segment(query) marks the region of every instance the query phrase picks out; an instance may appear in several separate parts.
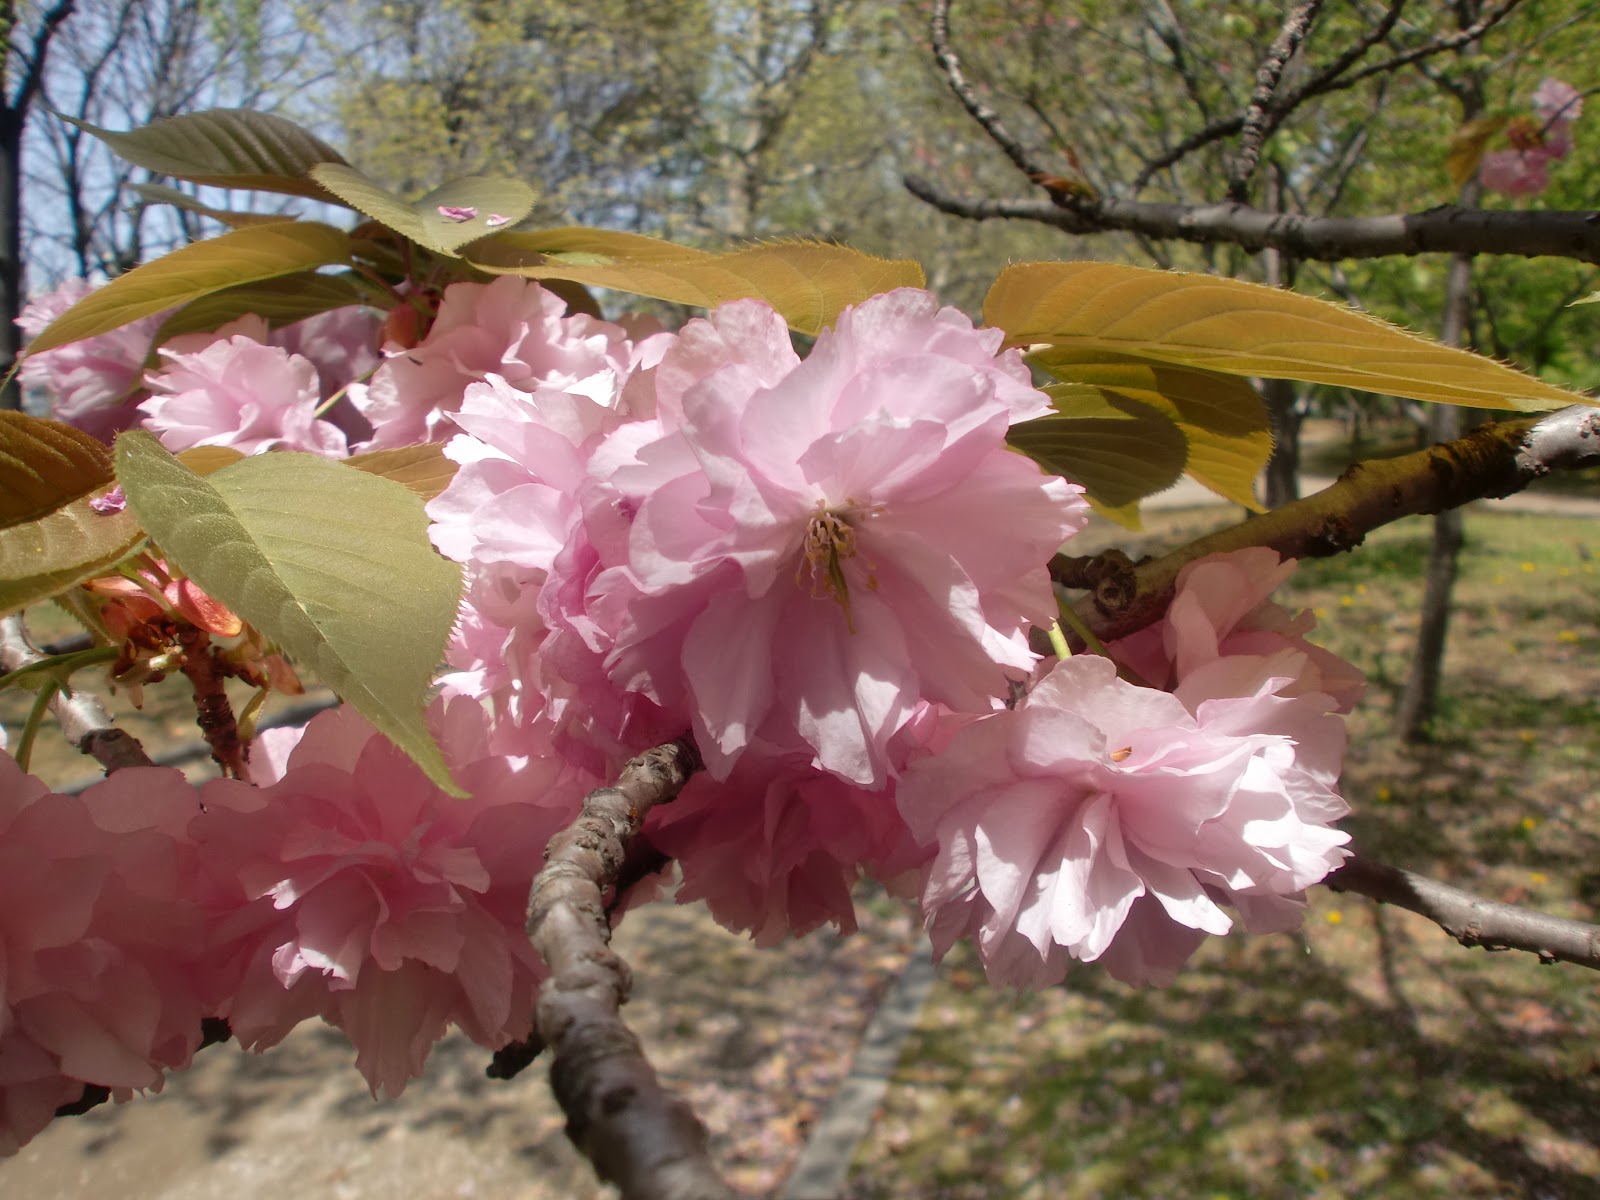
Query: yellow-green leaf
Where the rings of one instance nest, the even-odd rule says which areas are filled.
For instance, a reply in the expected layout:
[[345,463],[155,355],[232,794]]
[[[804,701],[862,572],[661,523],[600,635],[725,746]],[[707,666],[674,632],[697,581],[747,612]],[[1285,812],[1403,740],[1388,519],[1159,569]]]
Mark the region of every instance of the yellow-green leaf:
[[433,552],[421,498],[399,483],[314,455],[283,452],[245,458],[203,478],[187,468],[143,430],[120,435],[115,450],[118,476],[135,515],[170,562],[320,678],[417,762],[437,785],[458,793],[423,718],[428,690],[456,615],[461,585],[460,569]]
[[35,353],[113,330],[131,322],[241,284],[289,275],[321,266],[349,262],[351,241],[343,231],[318,223],[283,221],[273,224],[240,229],[175,250],[108,282],[65,311],[31,341],[28,353]]
[[180,334],[216,330],[228,322],[248,314],[261,315],[273,329],[337,308],[363,304],[368,299],[366,294],[349,276],[303,271],[294,274],[223,289],[201,297],[183,306],[163,322],[154,342],[157,346]]
[[312,177],[346,203],[417,244],[443,254],[454,256],[461,245],[482,238],[500,224],[515,224],[531,211],[536,195],[531,187],[519,181],[505,178],[468,177],[448,182],[412,203],[396,195],[347,165],[330,163],[312,168]]
[[1059,413],[1012,426],[1007,442],[1051,471],[1085,487],[1089,500],[1118,520],[1137,529],[1136,502],[1171,486],[1181,477],[1187,454],[1186,440],[1174,421],[1160,410],[1113,394],[1067,385],[1058,395],[1048,387]]
[[1157,361],[1086,351],[1050,349],[1029,359],[1064,383],[1107,390],[1162,412],[1174,420],[1189,445],[1185,472],[1223,498],[1259,512],[1254,483],[1271,455],[1273,442],[1267,408],[1256,390],[1243,378]]
[[106,130],[69,117],[62,117],[108,145],[121,158],[154,172],[210,186],[267,191],[337,202],[333,196],[307,176],[313,164],[345,162],[339,152],[307,131],[279,116],[246,110],[213,110],[166,118],[139,129],[123,132]]
[[97,439],[71,426],[13,411],[0,411],[0,529],[29,523],[64,506],[111,482],[113,475],[110,449]]
[[145,536],[135,517],[126,510],[99,514],[90,507],[93,495],[83,497],[30,521],[0,529],[0,615],[5,615],[59,594],[87,580],[106,573],[141,546]]
[[1536,411],[1595,400],[1545,383],[1492,360],[1441,345],[1345,307],[1287,291],[1231,279],[1092,262],[1016,264],[1002,272],[985,301],[985,321],[1004,330],[1012,344],[1110,352],[1237,375],[1295,379],[1423,400],[1486,408]]
[[232,228],[280,222],[287,218],[284,213],[262,213],[218,208],[205,204],[189,194],[165,185],[132,183],[125,185],[148,204],[165,204],[215,220]]
[[434,498],[447,487],[458,469],[458,464],[444,456],[444,443],[435,442],[357,454],[342,461],[348,466],[375,474],[402,484],[420,496],[425,502]]
[[834,321],[842,309],[895,287],[922,287],[925,281],[920,265],[910,260],[885,260],[831,243],[791,242],[751,246],[720,254],[683,250],[673,253],[654,249],[648,254],[613,255],[585,247],[576,237],[562,250],[551,249],[537,232],[484,239],[467,248],[467,260],[487,271],[566,280],[707,308],[735,299],[763,299],[797,331],[813,335]]

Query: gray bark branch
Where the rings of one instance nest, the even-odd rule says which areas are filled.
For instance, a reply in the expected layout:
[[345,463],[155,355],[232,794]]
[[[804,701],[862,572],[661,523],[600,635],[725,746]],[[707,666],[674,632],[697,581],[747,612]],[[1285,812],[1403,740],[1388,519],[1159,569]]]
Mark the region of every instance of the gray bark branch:
[[1483,898],[1458,888],[1412,872],[1355,856],[1323,881],[1331,890],[1358,894],[1411,911],[1432,920],[1463,945],[1492,951],[1513,949],[1535,953],[1546,965],[1564,961],[1600,971],[1600,927]]
[[552,973],[540,991],[536,1018],[540,1037],[553,1053],[551,1086],[567,1118],[567,1135],[605,1180],[618,1187],[626,1200],[714,1200],[738,1196],[719,1176],[707,1153],[705,1129],[688,1104],[661,1085],[640,1044],[618,1015],[632,984],[627,964],[610,949],[604,893],[616,881],[630,843],[653,806],[673,800],[700,764],[692,744],[679,740],[653,749],[626,764],[615,786],[590,792],[577,819],[548,844],[547,863],[533,884],[529,908],[528,935]]

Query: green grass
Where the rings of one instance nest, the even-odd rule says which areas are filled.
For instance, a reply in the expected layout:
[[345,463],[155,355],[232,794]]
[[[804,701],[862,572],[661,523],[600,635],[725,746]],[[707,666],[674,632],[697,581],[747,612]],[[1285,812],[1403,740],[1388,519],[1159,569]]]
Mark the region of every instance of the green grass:
[[[1600,1195],[1600,1020],[1595,974],[1576,967],[1541,967],[1532,956],[1464,950],[1424,919],[1316,888],[1303,934],[1211,939],[1171,990],[1134,992],[1083,966],[1059,989],[1020,998],[989,989],[970,950],[951,955],[891,1089],[884,1113],[857,1160],[852,1194],[865,1200],[1108,1197],[1227,1200],[1544,1197],[1575,1200]],[[1381,529],[1353,556],[1304,564],[1282,599],[1320,613],[1318,640],[1359,663],[1373,679],[1368,698],[1353,717],[1344,788],[1356,812],[1347,824],[1362,851],[1508,901],[1591,920],[1600,894],[1600,803],[1592,793],[1592,766],[1600,749],[1600,577],[1585,553],[1600,531],[1589,522],[1487,514],[1470,512],[1441,706],[1430,745],[1403,747],[1387,733],[1395,695],[1407,672],[1430,536],[1424,519]]]

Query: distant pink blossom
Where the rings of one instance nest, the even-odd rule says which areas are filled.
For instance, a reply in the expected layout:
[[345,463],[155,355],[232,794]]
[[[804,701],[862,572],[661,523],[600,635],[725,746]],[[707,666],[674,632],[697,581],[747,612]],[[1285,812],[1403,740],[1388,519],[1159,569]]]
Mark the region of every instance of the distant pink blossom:
[[342,458],[347,451],[344,433],[315,414],[320,403],[317,370],[309,360],[239,333],[190,353],[163,347],[164,368],[147,377],[152,396],[139,406],[147,425],[168,449],[174,452],[202,445],[230,446],[248,455],[272,449],[299,450]]
[[1265,547],[1250,547],[1229,553],[1209,556],[1186,565],[1177,576],[1174,597],[1162,619],[1136,634],[1109,643],[1111,658],[1130,667],[1145,685],[1176,692],[1193,710],[1202,699],[1253,694],[1267,678],[1290,678],[1280,694],[1325,693],[1339,712],[1349,712],[1364,693],[1365,681],[1359,669],[1305,638],[1317,624],[1310,610],[1291,611],[1269,598],[1295,571],[1296,560],[1280,560],[1277,552]]
[[184,892],[192,855],[181,831],[197,809],[195,791],[175,769],[126,768],[78,797],[55,794],[0,755],[0,1154],[11,1153],[41,1130],[59,1105],[79,1099],[86,1083],[103,1086],[124,1097],[133,1089],[160,1089],[165,1071],[187,1067],[199,1042],[204,1008],[197,982],[202,913]]
[[1569,123],[1578,119],[1583,113],[1583,96],[1575,87],[1554,77],[1545,77],[1533,93],[1530,100],[1531,107],[1537,116],[1546,123],[1561,122]]
[[547,838],[571,817],[588,785],[549,758],[521,759],[491,752],[485,714],[475,701],[435,704],[434,728],[469,799],[454,799],[439,791],[410,760],[347,708],[317,716],[290,751],[276,781],[261,789],[223,779],[204,786],[205,812],[190,826],[214,881],[208,902],[218,971],[211,984],[240,1044],[259,1049],[275,1044],[302,1019],[317,1015],[344,1030],[358,1050],[357,1065],[375,1092],[399,1093],[452,1023],[485,1046],[496,1047],[527,1034],[537,982],[544,972],[523,932],[527,896]]
[[692,321],[653,373],[662,436],[652,443],[633,425],[612,436],[635,438],[615,486],[627,490],[627,559],[595,573],[586,594],[612,642],[606,668],[615,681],[693,719],[695,738],[713,776],[724,779],[752,740],[807,754],[818,768],[866,788],[882,788],[889,775],[886,745],[923,699],[967,710],[985,710],[1036,662],[1025,637],[1029,623],[1049,623],[1056,609],[1043,563],[1086,518],[1082,492],[1005,447],[1009,425],[1049,411],[1018,354],[1000,353],[1001,331],[979,329],[927,293],[903,288],[846,310],[801,362],[780,316],[754,300],[724,305],[707,321]]
[[528,392],[544,387],[587,394],[611,387],[613,379],[628,372],[632,346],[621,327],[581,314],[566,317],[563,300],[531,281],[507,274],[488,284],[458,283],[447,288],[435,322],[418,345],[392,348],[368,385],[352,385],[350,397],[376,431],[367,448],[374,449],[419,443],[452,433],[449,417],[459,409],[467,386],[497,375],[513,388]]
[[1484,188],[1515,196],[1529,196],[1541,194],[1550,184],[1549,165],[1567,155],[1573,147],[1572,124],[1583,112],[1582,94],[1575,88],[1553,77],[1546,77],[1529,99],[1533,117],[1522,116],[1511,120],[1506,127],[1506,136],[1512,148],[1492,151],[1483,156],[1479,170],[1479,178]]
[[899,808],[919,841],[938,844],[923,899],[936,949],[941,955],[957,938],[973,936],[992,981],[1034,988],[1061,980],[1069,959],[1100,961],[1117,977],[1132,983],[1167,983],[1206,934],[1226,934],[1232,923],[1219,904],[1232,903],[1252,928],[1288,929],[1299,919],[1299,893],[1339,865],[1347,836],[1330,825],[1348,810],[1333,788],[1344,727],[1313,698],[1278,695],[1271,680],[1252,696],[1205,702],[1192,714],[1176,697],[1121,681],[1109,659],[1080,655],[1057,664],[1019,705],[970,722],[942,750],[912,764],[897,786]]
[[[18,377],[25,388],[36,389],[48,399],[50,417],[83,429],[106,440],[136,422],[137,414],[131,400],[140,390],[143,369],[155,335],[167,314],[149,316],[114,330],[23,358]],[[16,322],[31,339],[68,308],[94,290],[84,281],[72,280],[26,305]]]

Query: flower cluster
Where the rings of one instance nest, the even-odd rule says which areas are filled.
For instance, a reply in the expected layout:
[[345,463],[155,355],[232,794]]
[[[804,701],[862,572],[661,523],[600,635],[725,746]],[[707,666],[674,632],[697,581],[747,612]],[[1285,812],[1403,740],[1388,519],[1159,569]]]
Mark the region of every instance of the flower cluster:
[[[1191,564],[1163,621],[1094,655],[1042,663],[1031,639],[1059,615],[1045,563],[1088,519],[1082,490],[1007,448],[1011,427],[1051,411],[1017,350],[922,290],[898,289],[843,311],[802,357],[780,315],[756,300],[727,304],[669,334],[572,314],[539,284],[509,277],[408,296],[399,321],[348,312],[272,332],[256,318],[163,344],[160,369],[128,375],[95,395],[138,398],[138,413],[169,447],[216,445],[330,455],[437,440],[458,469],[428,509],[434,546],[463,567],[467,587],[431,721],[468,801],[448,800],[398,750],[348,711],[258,742],[254,784],[214,780],[198,796],[173,772],[119,775],[80,801],[55,796],[4,760],[0,854],[17,856],[19,885],[0,873],[1,1049],[34,1065],[0,1083],[0,1125],[20,1142],[83,1082],[149,1088],[193,1051],[200,1016],[225,1017],[243,1045],[264,1049],[313,1016],[346,1030],[373,1091],[399,1092],[450,1024],[491,1047],[525,1035],[542,971],[522,931],[524,904],[546,840],[628,756],[690,734],[706,765],[674,803],[653,810],[643,835],[678,866],[678,900],[704,900],[718,920],[767,944],[826,923],[853,928],[852,884],[865,872],[922,903],[939,952],[970,935],[996,981],[1034,986],[1060,979],[1069,959],[1094,960],[1131,983],[1167,981],[1208,932],[1288,928],[1299,920],[1300,893],[1339,863],[1341,720],[1361,687],[1351,668],[1304,640],[1312,622],[1267,599],[1293,566],[1262,550]],[[137,976],[150,999],[116,1028],[117,1057],[85,1060],[43,1014],[98,1009]],[[136,624],[168,581],[153,575],[107,592]],[[28,871],[53,864],[50,921],[27,889]],[[145,797],[112,814],[108,791]]]
[[1573,149],[1572,124],[1582,115],[1582,95],[1568,83],[1547,76],[1530,97],[1531,114],[1512,118],[1505,130],[1510,147],[1489,152],[1482,159],[1479,178],[1485,188],[1515,196],[1539,195],[1549,187],[1549,164],[1563,158]]

